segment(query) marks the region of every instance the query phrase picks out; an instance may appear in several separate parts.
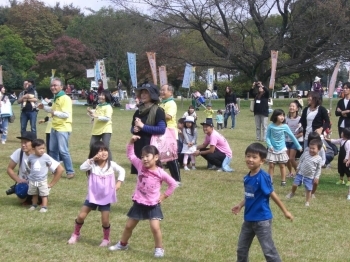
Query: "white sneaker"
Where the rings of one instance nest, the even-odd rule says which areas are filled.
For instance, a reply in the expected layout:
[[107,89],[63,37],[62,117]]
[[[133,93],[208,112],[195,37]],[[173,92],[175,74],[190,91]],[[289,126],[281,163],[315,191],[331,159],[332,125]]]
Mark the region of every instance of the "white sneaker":
[[5,141],[1,141],[2,144],[6,144],[6,142]]
[[37,207],[32,205],[28,210],[30,211],[34,211],[36,208]]
[[184,166],[184,170],[189,171],[190,169],[186,166]]
[[111,251],[123,250],[127,250],[128,249],[128,245],[124,246],[120,244],[120,240],[116,245],[112,246],[111,245],[108,249]]
[[159,258],[164,257],[164,249],[160,248],[155,248],[154,255],[154,257]]
[[191,169],[193,170],[196,170],[196,167],[194,166],[193,165]]
[[347,200],[350,200],[350,193],[347,197]]
[[39,212],[44,213],[46,213],[48,211],[47,208],[42,207],[39,211]]
[[224,169],[220,168],[216,171],[219,172],[223,172],[223,170]]
[[294,194],[292,193],[290,193],[286,195],[287,200],[288,199],[292,199],[290,198],[294,197]]
[[316,198],[315,194],[311,194],[311,198],[313,199],[317,199]]
[[308,203],[310,202],[306,202],[305,205],[307,207],[309,207],[310,204]]

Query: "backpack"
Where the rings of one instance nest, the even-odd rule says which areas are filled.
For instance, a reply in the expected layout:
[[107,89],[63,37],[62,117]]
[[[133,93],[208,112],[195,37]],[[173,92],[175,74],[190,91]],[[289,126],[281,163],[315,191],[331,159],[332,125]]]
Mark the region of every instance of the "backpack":
[[339,151],[338,147],[334,144],[329,141],[326,140],[327,144],[331,147],[334,153],[334,156],[338,155]]

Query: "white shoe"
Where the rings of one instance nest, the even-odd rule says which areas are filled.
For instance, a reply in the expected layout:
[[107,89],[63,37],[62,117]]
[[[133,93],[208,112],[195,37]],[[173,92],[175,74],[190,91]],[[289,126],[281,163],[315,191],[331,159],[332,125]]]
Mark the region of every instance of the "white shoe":
[[193,165],[191,169],[193,170],[196,170],[196,167],[194,166]]
[[347,200],[350,200],[350,193],[347,197]]
[[294,197],[294,194],[292,193],[290,193],[286,195],[287,200],[288,199],[292,199],[290,198]]
[[311,198],[313,199],[317,199],[316,198],[315,194],[311,194]]
[[30,211],[34,211],[36,208],[37,207],[32,205],[28,210]]
[[307,207],[309,207],[310,204],[308,203],[310,202],[306,202],[305,205]]
[[223,172],[223,170],[224,169],[220,168],[216,171],[219,172]]
[[154,257],[159,258],[164,257],[164,249],[160,248],[155,248],[154,255]]
[[6,142],[5,141],[1,141],[2,144],[6,144]]
[[186,166],[184,166],[184,170],[189,171],[190,169]]
[[123,250],[127,250],[128,249],[128,245],[124,246],[123,247],[120,243],[120,240],[116,245],[110,246],[108,249],[111,251]]
[[39,211],[39,212],[44,213],[46,213],[48,211],[47,208],[42,207]]

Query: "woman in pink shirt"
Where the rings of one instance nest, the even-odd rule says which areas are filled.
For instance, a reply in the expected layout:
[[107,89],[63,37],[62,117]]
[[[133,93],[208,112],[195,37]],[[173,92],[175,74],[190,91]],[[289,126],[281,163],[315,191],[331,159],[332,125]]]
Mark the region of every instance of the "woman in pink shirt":
[[[172,194],[176,187],[178,186],[175,180],[161,168],[161,163],[159,159],[159,153],[156,147],[150,145],[143,147],[141,154],[141,160],[136,156],[134,150],[134,142],[141,137],[133,135],[127,147],[127,155],[129,159],[138,172],[138,177],[135,191],[132,198],[134,203],[127,215],[129,217],[126,224],[124,231],[120,240],[116,245],[110,247],[109,250],[113,251],[118,250],[124,250],[128,249],[128,241],[132,234],[132,232],[140,220],[149,220],[152,233],[154,237],[155,246],[154,257],[164,257],[164,251],[162,241],[162,236],[160,228],[160,221],[163,217],[161,206],[162,201]],[[162,181],[169,185],[167,189],[164,193],[161,193],[161,189]]]

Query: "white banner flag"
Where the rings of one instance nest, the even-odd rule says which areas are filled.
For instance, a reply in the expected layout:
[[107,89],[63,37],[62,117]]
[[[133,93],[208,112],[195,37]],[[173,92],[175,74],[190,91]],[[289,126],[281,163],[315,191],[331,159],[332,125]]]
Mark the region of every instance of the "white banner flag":
[[214,68],[209,68],[207,74],[207,87],[209,90],[213,90],[214,76]]
[[340,65],[340,61],[339,63],[338,61],[335,67],[330,81],[328,94],[329,98],[332,98],[335,88],[335,86],[336,82],[339,69]]
[[168,84],[167,74],[166,67],[167,66],[161,66],[159,67],[159,71],[160,87],[161,87],[166,84]]
[[190,88],[191,82],[192,67],[191,65],[186,63],[183,79],[182,86],[184,88]]

